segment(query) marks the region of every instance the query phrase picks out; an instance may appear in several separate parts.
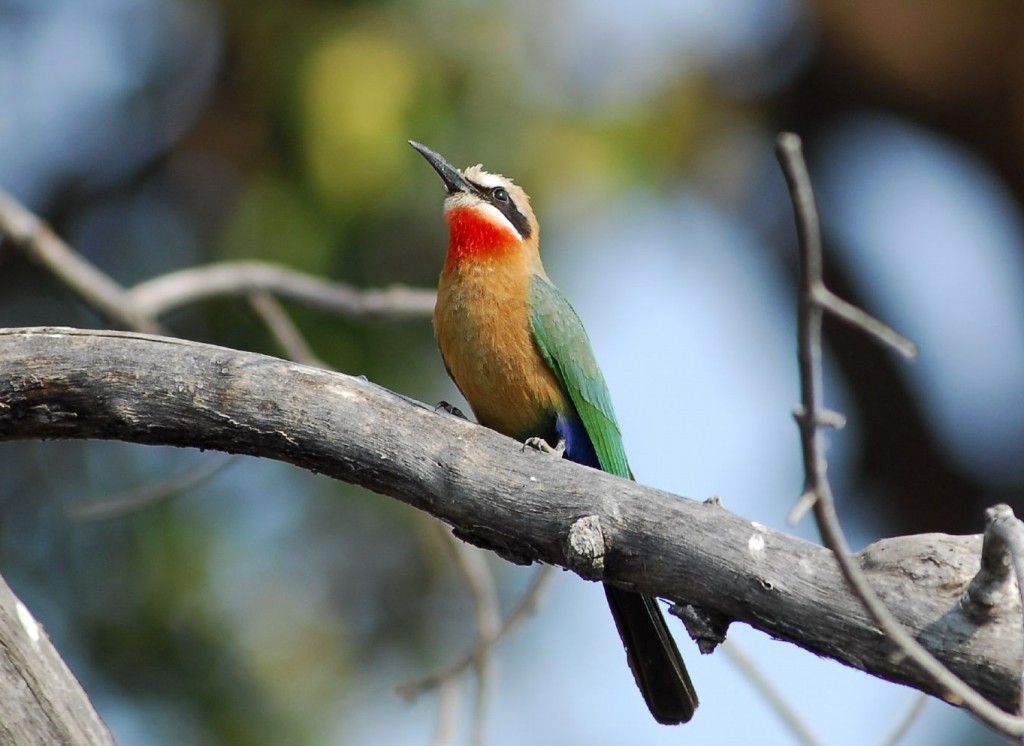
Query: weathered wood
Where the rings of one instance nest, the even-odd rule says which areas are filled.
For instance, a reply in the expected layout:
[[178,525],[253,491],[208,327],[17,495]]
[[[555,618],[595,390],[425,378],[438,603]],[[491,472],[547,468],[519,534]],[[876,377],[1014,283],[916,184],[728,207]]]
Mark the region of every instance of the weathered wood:
[[57,653],[44,630],[0,577],[0,746],[51,746],[56,743],[65,746],[113,746],[114,742],[107,728],[93,709],[81,686]]
[[[572,525],[585,517],[604,537],[603,566],[588,564],[585,574],[682,603],[692,604],[890,680],[932,692],[930,683],[893,651],[843,584],[830,551],[746,520],[714,504],[699,503],[529,450],[493,432],[428,408],[363,380],[258,355],[181,340],[126,333],[64,329],[0,330],[0,440],[39,438],[96,438],[219,450],[281,460],[395,497],[450,524],[460,537],[515,561],[580,565],[566,544]],[[1020,607],[1014,596],[982,618],[966,614],[959,600],[979,566],[980,538],[934,534],[885,540],[862,552],[862,562],[874,586],[902,622],[961,677],[1005,708],[1013,705],[1021,663]]]

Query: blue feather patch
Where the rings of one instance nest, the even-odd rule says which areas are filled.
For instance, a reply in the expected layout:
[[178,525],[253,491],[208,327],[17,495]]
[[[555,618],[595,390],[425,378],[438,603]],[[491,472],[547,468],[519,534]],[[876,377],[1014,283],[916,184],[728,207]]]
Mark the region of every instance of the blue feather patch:
[[569,419],[559,415],[556,419],[556,430],[560,438],[566,441],[565,457],[574,462],[594,468],[600,469],[600,463],[593,444],[587,432],[585,425],[579,420]]

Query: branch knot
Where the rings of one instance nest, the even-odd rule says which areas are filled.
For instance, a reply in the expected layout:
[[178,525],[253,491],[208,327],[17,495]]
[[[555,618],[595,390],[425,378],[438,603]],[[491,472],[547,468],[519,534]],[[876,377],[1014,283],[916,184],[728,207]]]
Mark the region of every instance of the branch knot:
[[985,513],[986,523],[983,541],[980,570],[969,585],[961,601],[965,610],[979,616],[988,616],[996,614],[1000,608],[1009,603],[1018,590],[1013,566],[1024,551],[1024,528],[1008,505],[1002,504],[988,508]]
[[606,546],[599,517],[595,515],[588,515],[578,519],[571,525],[566,539],[565,554],[567,566],[582,577],[591,580],[602,580],[604,575]]

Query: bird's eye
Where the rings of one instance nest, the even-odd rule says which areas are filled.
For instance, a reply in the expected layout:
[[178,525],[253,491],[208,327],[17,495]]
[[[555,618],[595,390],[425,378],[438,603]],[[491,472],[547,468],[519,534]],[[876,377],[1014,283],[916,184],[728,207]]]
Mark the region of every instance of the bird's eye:
[[507,191],[502,187],[496,187],[491,191],[492,198],[500,202],[509,202],[509,195]]

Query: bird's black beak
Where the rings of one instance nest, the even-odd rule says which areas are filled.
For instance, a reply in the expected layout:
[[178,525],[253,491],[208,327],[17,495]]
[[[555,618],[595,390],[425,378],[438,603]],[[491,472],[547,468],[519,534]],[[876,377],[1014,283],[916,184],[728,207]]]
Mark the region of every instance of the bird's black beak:
[[448,194],[453,194],[473,191],[473,187],[458,170],[442,156],[438,153],[426,146],[414,141],[408,143],[421,154],[437,172],[443,181]]

